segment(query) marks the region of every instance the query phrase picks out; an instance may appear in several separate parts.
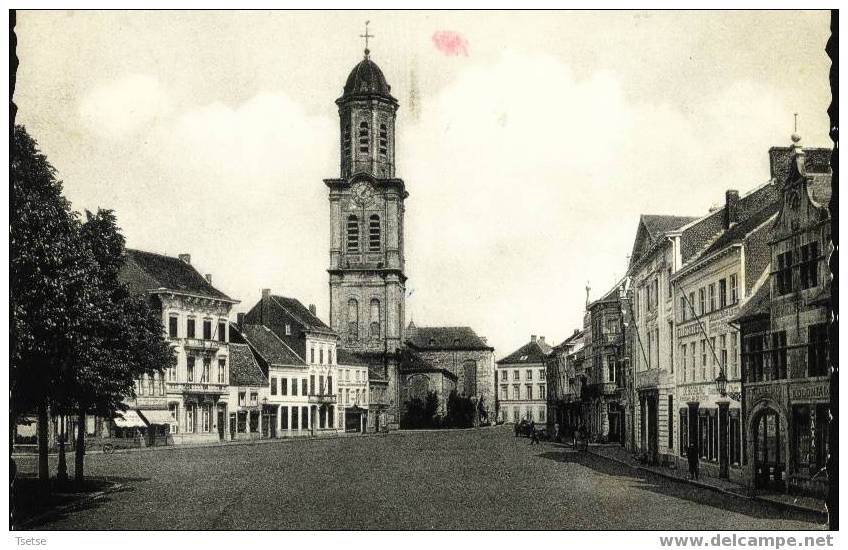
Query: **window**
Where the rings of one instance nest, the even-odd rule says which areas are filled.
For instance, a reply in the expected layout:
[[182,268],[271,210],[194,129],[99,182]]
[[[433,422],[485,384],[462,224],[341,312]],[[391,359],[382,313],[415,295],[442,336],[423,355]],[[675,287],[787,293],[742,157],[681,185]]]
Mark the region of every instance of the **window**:
[[686,321],[687,319],[687,306],[685,297],[681,296],[680,301],[680,317],[681,321]]
[[800,265],[800,283],[802,289],[806,289],[816,287],[818,283],[818,242],[812,242],[802,246],[800,250],[801,254]]
[[189,317],[187,320],[187,325],[186,338],[196,338],[196,332],[195,328],[196,322],[195,318]]
[[526,384],[525,389],[526,387],[526,392],[525,397],[528,401],[533,399],[533,392],[532,388],[533,388],[532,384]]
[[238,402],[239,406],[245,406],[246,404],[246,392],[239,392],[238,395]]
[[187,382],[194,382],[194,375],[195,357],[191,356],[187,356]]
[[192,404],[188,404],[186,407],[186,431],[190,433],[195,432],[196,425],[195,420],[196,409],[196,405]]
[[348,252],[359,252],[359,225],[357,216],[353,215],[349,215],[347,219],[347,224],[346,228],[347,234],[347,248]]
[[513,373],[513,379],[514,381],[518,381],[520,378],[520,371],[518,370],[514,370]]
[[674,422],[673,396],[668,394],[668,407],[667,411],[668,423],[667,431],[668,435],[668,448],[673,449]]
[[719,308],[723,308],[727,306],[727,279],[720,279],[718,283],[719,297]]
[[777,379],[786,379],[787,359],[786,336],[786,331],[773,332],[771,336],[772,341],[771,352],[771,367],[773,377]]
[[811,325],[808,329],[808,376],[824,376],[828,374],[829,370],[828,358],[829,352],[829,341],[827,328],[826,324]]
[[708,288],[709,290],[709,311],[716,311],[716,288],[715,283],[711,283]]
[[501,399],[505,399],[504,400],[508,399],[508,386],[506,385],[501,385]]
[[301,425],[302,429],[308,429],[309,427],[308,407],[303,406],[305,407],[301,407]]
[[739,378],[737,355],[737,332],[732,332],[728,334],[729,338],[730,350],[730,368],[731,378]]
[[712,372],[712,378],[716,378],[718,374],[717,370],[715,349],[716,350],[716,337],[711,337],[709,342],[710,346],[711,363],[713,367]]
[[323,375],[319,375],[318,380],[318,395],[324,395],[325,393],[324,377]]
[[303,396],[307,396],[308,394],[308,382],[306,378],[301,379],[301,395]]
[[706,339],[702,339],[700,342],[701,346],[701,381],[706,380],[706,376],[707,354],[706,346],[707,342]]
[[211,427],[210,424],[210,419],[211,415],[210,406],[205,404],[202,408],[202,432],[209,432]]
[[690,344],[691,368],[691,380],[695,382],[696,364],[696,342],[692,341]]
[[539,372],[539,380],[545,380],[546,378],[546,374],[545,369],[540,369]]
[[699,314],[704,315],[707,311],[706,309],[705,288],[701,287],[698,291],[699,303]]
[[327,378],[327,394],[330,395],[334,395],[333,392],[333,379],[332,375],[328,375]]
[[178,335],[178,318],[175,316],[171,316],[169,319],[169,337],[176,338]]
[[206,340],[212,340],[212,327],[211,320],[203,320],[203,338]]
[[519,391],[520,387],[519,384],[513,384],[513,399],[516,400],[520,399],[520,396]]
[[378,299],[371,299],[370,304],[370,334],[371,338],[380,338],[380,303]]
[[359,140],[358,138],[359,146],[359,153],[368,153],[370,148],[369,124],[364,121],[359,124]]
[[608,382],[616,382],[616,372],[615,355],[608,355],[607,360]]
[[777,293],[780,295],[786,294],[792,291],[792,251],[788,251],[777,256],[777,264],[776,281]]
[[530,381],[533,380],[533,372],[531,369],[527,369],[526,372],[526,380]]
[[297,396],[298,394],[298,383],[296,378],[292,378],[291,381],[291,385],[292,391],[291,395],[293,396]]
[[210,382],[211,358],[203,358],[203,368],[201,378],[201,382],[206,383]]
[[673,291],[672,276],[672,269],[668,267],[666,275],[667,285],[667,298],[672,298]]
[[299,429],[299,408],[295,406],[291,408],[291,425],[292,429]]
[[686,368],[687,364],[687,346],[685,343],[681,345],[681,369],[683,376],[684,383],[687,378]]
[[219,321],[218,326],[218,340],[223,343],[227,341],[226,336],[226,323],[222,321]]
[[653,298],[652,293],[653,289],[652,285],[646,286],[646,311],[650,313],[653,309]]
[[155,395],[155,376],[156,375],[152,374],[148,376],[148,385],[149,395],[152,395],[151,396]]
[[170,368],[169,366],[167,370],[168,374],[168,380],[171,381],[176,381],[176,368],[172,366]]
[[324,349],[322,346],[319,350],[319,362],[320,364],[324,364]]
[[720,371],[726,371],[728,365],[727,358],[727,335],[723,334],[719,336],[719,353],[720,363],[719,367]]
[[379,216],[375,214],[370,216],[369,221],[369,251],[376,252],[380,250],[381,244],[381,229]]
[[353,297],[348,302],[348,336],[350,340],[354,341],[358,339],[358,302]]
[[379,131],[379,153],[382,155],[387,155],[387,144],[388,140],[387,135],[388,134],[386,124],[380,124]]
[[514,407],[513,410],[513,422],[517,422],[516,423],[520,421],[520,412],[518,407]]
[[[280,409],[280,424],[282,430],[289,430],[289,417],[288,415],[289,407],[283,405]],[[283,382],[287,379],[281,379],[281,382]]]
[[547,396],[546,391],[546,385],[544,384],[539,384],[539,399],[546,399]]
[[179,403],[169,403],[168,407],[170,415],[171,423],[170,427],[172,432],[177,433],[179,432],[179,422],[178,418],[179,414]]
[[291,336],[292,333],[290,324],[285,324],[285,335],[287,336]]
[[765,381],[764,356],[764,335],[755,335],[744,338],[743,364],[745,367],[745,373],[746,381],[753,382]]
[[277,395],[277,378],[272,377],[271,379],[270,394],[273,396]]
[[250,404],[253,405],[257,405],[258,401],[258,393],[256,392],[251,392],[250,395]]
[[349,124],[345,123],[342,129],[342,153],[345,158],[349,158],[351,153],[351,129]]
[[687,456],[687,449],[689,445],[688,430],[688,409],[681,409],[679,413],[679,428],[680,432],[679,447],[679,454],[684,457]]
[[741,465],[741,441],[740,418],[737,410],[730,410],[729,427],[729,458],[732,465],[737,466]]
[[310,363],[314,364],[315,362],[315,349],[314,347],[310,347]]
[[313,373],[309,378],[309,395],[315,395],[315,376]]
[[332,348],[327,350],[327,363],[330,365],[334,364],[333,361],[333,352]]
[[546,411],[545,407],[539,407],[538,412],[539,421],[541,422],[545,422]]
[[226,359],[219,359],[218,364],[218,376],[217,381],[221,384],[226,384]]
[[730,296],[730,304],[733,305],[738,302],[738,292],[737,275],[733,274],[729,276]]
[[690,291],[688,299],[687,309],[692,315],[694,317],[696,316],[695,307],[695,293]]

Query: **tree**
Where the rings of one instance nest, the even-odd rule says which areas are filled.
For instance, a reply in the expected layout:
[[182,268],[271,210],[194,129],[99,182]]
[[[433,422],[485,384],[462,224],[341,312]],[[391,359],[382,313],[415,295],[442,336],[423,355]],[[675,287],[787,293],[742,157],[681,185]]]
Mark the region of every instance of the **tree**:
[[76,333],[69,340],[69,358],[59,376],[63,391],[62,402],[65,407],[77,413],[78,425],[75,452],[75,482],[81,484],[84,479],[85,429],[87,414],[110,417],[118,410],[125,410],[124,399],[134,396],[134,383],[144,375],[151,376],[176,363],[174,352],[164,337],[165,332],[159,314],[152,309],[145,297],[133,295],[119,279],[119,272],[125,260],[124,241],[112,211],[100,209],[96,214],[86,211],[86,220],[80,230],[81,244],[95,261],[88,277],[89,284],[86,304]]
[[79,221],[62,193],[62,182],[56,179],[55,170],[22,125],[14,127],[10,151],[10,327],[10,438],[18,416],[36,410],[38,415],[39,475],[43,489],[48,487],[49,477],[47,457],[48,410],[54,397],[60,362],[65,352],[66,336],[74,327],[85,289],[85,275],[90,264],[90,257],[79,250]]

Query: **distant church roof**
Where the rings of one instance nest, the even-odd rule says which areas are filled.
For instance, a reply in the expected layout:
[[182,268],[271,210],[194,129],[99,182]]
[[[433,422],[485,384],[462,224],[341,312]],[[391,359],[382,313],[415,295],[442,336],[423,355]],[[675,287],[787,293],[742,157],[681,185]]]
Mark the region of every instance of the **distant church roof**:
[[412,348],[420,350],[489,350],[493,349],[470,327],[416,327],[411,322],[407,332],[407,344]]
[[396,103],[396,99],[390,95],[391,88],[388,84],[381,69],[367,55],[364,59],[354,67],[347,79],[343,92],[342,99],[360,96],[370,96],[375,95],[380,96]]

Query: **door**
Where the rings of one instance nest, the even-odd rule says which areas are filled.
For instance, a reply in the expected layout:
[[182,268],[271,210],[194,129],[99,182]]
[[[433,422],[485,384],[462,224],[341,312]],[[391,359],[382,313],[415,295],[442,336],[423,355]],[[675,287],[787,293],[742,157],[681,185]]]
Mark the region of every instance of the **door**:
[[761,489],[782,491],[784,487],[785,457],[782,456],[782,447],[785,436],[784,430],[777,412],[771,409],[767,409],[759,417],[755,425],[755,486]]
[[218,409],[217,419],[219,440],[222,441],[225,439],[225,423],[226,425],[225,418],[226,418],[224,410]]
[[658,410],[657,401],[658,397],[655,395],[650,395],[647,400],[648,414],[648,442],[649,456],[652,463],[656,463],[658,460]]

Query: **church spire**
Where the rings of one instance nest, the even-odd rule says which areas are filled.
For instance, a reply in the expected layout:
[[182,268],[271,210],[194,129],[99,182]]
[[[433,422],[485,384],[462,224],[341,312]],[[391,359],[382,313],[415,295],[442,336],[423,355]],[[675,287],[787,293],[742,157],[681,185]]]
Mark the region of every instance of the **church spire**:
[[369,19],[365,21],[365,34],[360,35],[361,38],[364,38],[365,43],[364,54],[365,59],[369,59],[370,54],[369,43],[369,38],[373,38],[376,36],[369,34],[368,30],[368,26],[370,23]]

